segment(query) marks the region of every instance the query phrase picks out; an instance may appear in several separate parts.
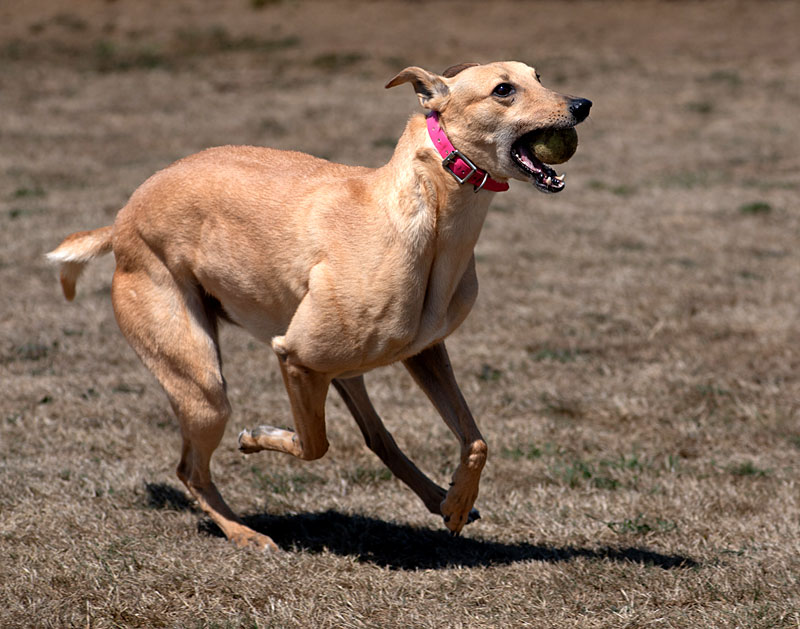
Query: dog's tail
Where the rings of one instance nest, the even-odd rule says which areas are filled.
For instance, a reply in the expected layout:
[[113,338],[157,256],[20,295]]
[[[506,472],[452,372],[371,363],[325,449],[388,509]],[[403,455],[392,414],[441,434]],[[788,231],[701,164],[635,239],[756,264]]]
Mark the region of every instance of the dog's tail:
[[112,251],[112,226],[107,226],[95,230],[78,232],[71,234],[54,250],[45,255],[49,262],[60,265],[60,280],[65,298],[69,301],[74,300],[76,283],[85,266],[95,258],[107,254]]

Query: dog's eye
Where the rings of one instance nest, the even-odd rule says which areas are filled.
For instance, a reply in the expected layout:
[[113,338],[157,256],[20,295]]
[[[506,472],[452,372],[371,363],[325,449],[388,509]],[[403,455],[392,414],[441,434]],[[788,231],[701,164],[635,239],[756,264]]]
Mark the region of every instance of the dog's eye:
[[496,86],[493,91],[493,95],[502,97],[506,97],[513,94],[515,90],[514,86],[508,83],[501,83]]

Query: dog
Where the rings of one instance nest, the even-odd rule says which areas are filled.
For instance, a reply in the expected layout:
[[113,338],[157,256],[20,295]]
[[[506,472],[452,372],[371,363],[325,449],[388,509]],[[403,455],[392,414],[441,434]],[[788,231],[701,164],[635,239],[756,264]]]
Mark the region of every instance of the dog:
[[[288,393],[295,431],[263,426],[240,432],[239,449],[246,454],[269,449],[313,461],[327,451],[324,404],[332,383],[356,421],[368,445],[400,480],[407,484],[454,535],[480,516],[474,506],[488,448],[458,387],[444,342],[471,311],[478,289],[473,251],[491,201],[512,179],[531,183],[542,192],[562,191],[565,181],[533,155],[525,139],[540,129],[572,127],[587,118],[592,102],[545,89],[534,69],[520,62],[456,65],[439,75],[417,67],[407,67],[387,83],[387,89],[410,82],[426,115],[412,115],[388,164],[376,169],[339,165],[303,153],[248,146],[213,147],[178,161],[150,177],[133,194],[112,225],[70,235],[47,258],[60,266],[60,280],[66,300],[74,299],[77,278],[90,260],[113,251],[116,263],[111,294],[114,313],[123,335],[164,389],[181,427],[182,451],[176,473],[196,501],[230,541],[241,547],[278,550],[272,539],[247,527],[225,502],[211,478],[209,464],[231,413],[221,366],[218,331],[220,321],[233,322],[273,348]],[[365,388],[363,373],[400,360],[460,442],[461,456],[447,491],[433,482],[403,454],[375,411]]]

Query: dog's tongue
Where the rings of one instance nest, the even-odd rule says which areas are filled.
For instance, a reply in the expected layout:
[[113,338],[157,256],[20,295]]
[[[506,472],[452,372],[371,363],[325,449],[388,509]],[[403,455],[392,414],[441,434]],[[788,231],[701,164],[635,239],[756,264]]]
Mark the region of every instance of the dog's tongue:
[[514,156],[525,168],[529,170],[532,176],[534,186],[541,191],[551,193],[555,193],[561,191],[565,186],[564,175],[558,176],[554,170],[535,157],[526,143],[522,142],[515,145]]
[[521,143],[515,147],[517,150],[517,156],[520,162],[524,164],[529,169],[534,172],[542,171],[545,166],[532,152],[526,144]]

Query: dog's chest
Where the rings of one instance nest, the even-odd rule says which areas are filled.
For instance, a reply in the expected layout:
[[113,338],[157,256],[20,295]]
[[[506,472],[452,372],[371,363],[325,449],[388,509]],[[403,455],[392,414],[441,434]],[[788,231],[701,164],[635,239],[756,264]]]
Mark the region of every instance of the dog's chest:
[[[474,203],[457,214],[438,221],[436,226],[432,251],[432,259],[424,278],[409,278],[407,286],[421,281],[424,286],[424,297],[414,305],[409,303],[406,312],[416,311],[414,326],[403,349],[401,358],[412,355],[448,336],[462,323],[471,309],[477,296],[478,286],[474,263],[473,251],[485,217],[488,204]],[[394,297],[401,301],[412,297],[413,291],[402,291]]]

